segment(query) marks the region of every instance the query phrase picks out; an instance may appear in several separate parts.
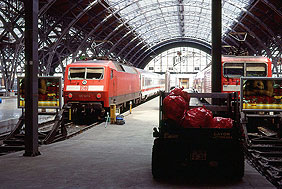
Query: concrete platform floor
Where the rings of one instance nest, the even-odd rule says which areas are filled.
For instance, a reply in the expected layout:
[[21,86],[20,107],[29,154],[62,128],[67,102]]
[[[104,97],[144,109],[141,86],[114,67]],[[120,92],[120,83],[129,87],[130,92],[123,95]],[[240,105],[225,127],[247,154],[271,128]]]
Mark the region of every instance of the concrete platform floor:
[[0,156],[0,188],[6,189],[17,188],[106,188],[210,188],[276,188],[270,183],[254,169],[247,164],[244,178],[240,181],[235,182],[225,181],[208,182],[204,180],[192,181],[178,180],[156,181],[152,178],[151,171],[151,152],[153,140],[152,133],[152,128],[158,126],[158,97],[133,109],[133,113],[125,117],[126,125],[108,125],[105,129],[105,123],[104,123],[89,130],[68,140],[45,146],[40,147],[41,155],[36,157],[22,157],[23,152],[19,152],[3,156]]

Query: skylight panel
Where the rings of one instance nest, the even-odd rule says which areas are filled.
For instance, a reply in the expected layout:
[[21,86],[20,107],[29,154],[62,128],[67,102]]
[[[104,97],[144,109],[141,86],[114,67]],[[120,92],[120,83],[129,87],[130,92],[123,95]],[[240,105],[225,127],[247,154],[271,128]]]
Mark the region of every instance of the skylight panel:
[[[126,20],[129,20],[129,24],[136,32],[140,34],[140,38],[144,39],[148,44],[153,38],[157,39],[153,41],[161,41],[165,38],[171,38],[171,36],[180,36],[180,30],[178,6],[177,0],[109,0],[109,4],[114,8],[118,10],[118,14]],[[211,0],[183,0],[184,10],[184,18],[185,36],[197,39],[199,38],[207,41],[211,44]],[[223,8],[222,13],[223,13],[222,20],[222,32],[225,33],[236,20],[249,4],[249,0],[222,0],[222,4]],[[155,37],[148,38],[150,35]]]

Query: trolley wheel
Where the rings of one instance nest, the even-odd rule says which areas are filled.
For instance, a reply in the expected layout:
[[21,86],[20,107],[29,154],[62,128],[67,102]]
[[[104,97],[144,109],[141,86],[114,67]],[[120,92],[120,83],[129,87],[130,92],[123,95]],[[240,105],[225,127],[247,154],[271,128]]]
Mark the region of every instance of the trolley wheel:
[[232,179],[233,180],[241,180],[244,175],[245,164],[244,157],[243,149],[239,149],[234,156],[236,156],[236,158],[230,161],[228,166],[229,170],[227,170],[228,172],[228,178]]
[[[154,179],[159,179],[168,178],[170,175],[169,162],[167,158],[166,154],[162,145],[158,143],[156,143],[153,145],[152,152],[152,174]],[[157,140],[159,139],[154,139]]]
[[241,179],[244,175],[245,163],[244,159],[244,155],[243,150],[239,150],[241,151],[239,152],[238,157],[236,161],[234,161],[233,168],[233,175],[235,179]]
[[152,151],[152,174],[154,179],[160,179],[165,177],[164,162],[162,159],[160,149],[158,149],[158,147],[154,145]]

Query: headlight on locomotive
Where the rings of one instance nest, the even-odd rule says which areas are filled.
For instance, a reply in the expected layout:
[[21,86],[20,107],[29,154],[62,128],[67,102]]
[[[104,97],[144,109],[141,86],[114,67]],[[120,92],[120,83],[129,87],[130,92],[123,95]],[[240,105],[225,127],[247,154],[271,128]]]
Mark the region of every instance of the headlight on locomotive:
[[70,99],[73,97],[72,93],[69,93],[68,96],[69,100]]
[[101,93],[98,93],[96,96],[97,99],[100,99],[102,97]]

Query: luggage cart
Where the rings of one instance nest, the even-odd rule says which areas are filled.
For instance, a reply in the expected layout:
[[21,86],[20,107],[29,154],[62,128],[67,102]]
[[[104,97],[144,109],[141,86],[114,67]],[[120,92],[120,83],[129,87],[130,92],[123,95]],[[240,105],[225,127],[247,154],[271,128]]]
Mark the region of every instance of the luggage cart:
[[[241,179],[244,175],[244,159],[242,133],[239,117],[238,94],[236,93],[190,93],[191,98],[203,98],[220,99],[220,101],[225,103],[218,105],[206,105],[206,108],[212,111],[214,115],[233,119],[234,120],[232,128],[184,128],[178,125],[173,121],[164,117],[163,99],[169,94],[162,92],[160,96],[160,117],[159,128],[154,128],[153,136],[155,137],[152,152],[152,174],[155,179],[159,179],[169,177],[178,174],[197,175],[201,176],[206,174],[210,175],[215,174],[220,174],[227,178]],[[198,106],[191,106],[188,108],[194,108]]]

